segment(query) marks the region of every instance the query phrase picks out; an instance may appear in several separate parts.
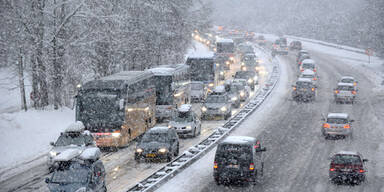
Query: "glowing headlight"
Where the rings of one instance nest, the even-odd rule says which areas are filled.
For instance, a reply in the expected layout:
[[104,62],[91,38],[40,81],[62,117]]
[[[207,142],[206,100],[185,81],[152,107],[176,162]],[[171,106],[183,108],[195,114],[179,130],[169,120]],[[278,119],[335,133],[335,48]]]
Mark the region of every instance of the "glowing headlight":
[[186,126],[186,129],[191,129],[193,127],[189,126]]
[[235,101],[239,98],[235,97],[232,97],[231,100],[233,101]]
[[250,84],[253,83],[253,79],[248,79],[248,81],[246,81]]
[[256,76],[252,79],[255,81],[257,81],[258,77]]
[[209,83],[208,85],[209,87],[213,87],[214,85],[214,83]]
[[227,108],[224,106],[219,109],[224,112],[227,111]]
[[202,109],[203,112],[207,111],[207,108],[203,106]]
[[222,71],[221,70],[220,75],[224,75],[224,72]]
[[161,148],[157,151],[161,153],[166,153],[167,151],[167,149],[165,148]]
[[138,153],[142,153],[143,151],[143,149],[139,148],[137,148],[136,151]]
[[244,91],[241,91],[240,94],[241,97],[244,97],[245,94]]
[[216,63],[216,67],[219,67],[221,65],[218,63]]
[[50,151],[50,156],[54,157],[55,156],[57,155],[57,152],[53,151]]
[[172,126],[170,125],[168,125],[168,128],[172,128]]
[[119,133],[112,133],[112,136],[115,137],[120,137],[122,135]]
[[229,65],[231,63],[228,61],[226,61],[226,65]]
[[243,62],[241,62],[241,66],[244,66],[246,64]]
[[234,61],[234,57],[230,57],[228,58],[232,61]]
[[257,65],[255,68],[256,71],[259,71],[260,69],[259,65],[258,67]]

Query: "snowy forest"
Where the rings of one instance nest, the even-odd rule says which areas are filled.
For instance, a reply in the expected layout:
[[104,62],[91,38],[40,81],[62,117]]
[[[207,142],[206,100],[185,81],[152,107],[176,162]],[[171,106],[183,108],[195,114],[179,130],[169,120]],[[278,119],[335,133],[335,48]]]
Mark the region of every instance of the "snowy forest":
[[[205,29],[210,27],[209,13],[211,12],[208,5],[200,1],[184,0],[101,0],[0,0],[1,25],[0,32],[0,67],[11,67],[21,78],[28,78],[31,83],[32,89],[31,97],[35,100],[33,108],[42,108],[51,104],[56,110],[62,106],[70,106],[78,84],[90,79],[102,77],[123,70],[142,70],[156,65],[180,63],[184,61],[184,55],[191,42],[191,34],[194,29]],[[21,93],[29,97],[31,93]]]

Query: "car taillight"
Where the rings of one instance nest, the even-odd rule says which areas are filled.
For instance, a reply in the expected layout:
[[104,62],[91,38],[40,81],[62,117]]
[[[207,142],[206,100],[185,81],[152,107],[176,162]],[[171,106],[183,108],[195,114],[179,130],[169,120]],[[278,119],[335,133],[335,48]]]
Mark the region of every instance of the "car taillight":
[[301,72],[305,71],[303,70],[305,69],[301,69]]
[[312,91],[315,91],[315,88],[312,88]]
[[356,93],[356,91],[352,91],[352,94],[355,95]]
[[328,123],[324,123],[323,126],[323,128],[330,128],[330,125]]
[[345,127],[343,128],[347,128],[346,129],[351,127],[349,126],[351,125],[347,124],[343,126]]
[[335,171],[335,168],[331,168],[328,170],[332,171]]
[[338,94],[339,92],[339,90],[335,90],[335,93]]
[[254,170],[255,166],[254,168],[254,163],[251,163],[249,169],[250,170]]
[[313,78],[314,81],[318,80],[316,79],[318,78]]
[[315,69],[312,71],[316,72],[316,69]]
[[214,163],[214,169],[217,169],[218,167],[217,163],[215,161]]
[[360,173],[364,173],[366,171],[364,169],[360,169],[359,172]]
[[299,65],[303,64],[301,63],[303,62],[299,62]]
[[293,90],[296,90],[296,87],[293,87]]

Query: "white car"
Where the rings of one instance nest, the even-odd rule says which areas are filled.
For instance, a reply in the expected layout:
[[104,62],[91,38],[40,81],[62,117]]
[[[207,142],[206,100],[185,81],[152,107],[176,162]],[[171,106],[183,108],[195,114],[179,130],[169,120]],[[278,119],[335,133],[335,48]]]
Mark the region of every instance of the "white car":
[[192,109],[192,105],[188,104],[184,104],[179,107],[176,115],[174,115],[168,125],[169,128],[171,128],[175,129],[178,135],[181,136],[188,136],[195,137],[195,136],[200,134],[201,132],[201,122],[199,117],[194,113]]
[[309,79],[314,83],[312,84],[317,85],[318,78],[315,72],[309,69],[304,70],[300,75],[299,78],[304,78]]
[[64,132],[62,132],[56,142],[49,143],[54,147],[50,151],[47,156],[47,163],[49,170],[53,171],[55,168],[60,167],[58,163],[63,161],[67,158],[69,160],[77,156],[82,153],[86,149],[91,148],[95,148],[96,146],[94,139],[89,131],[84,131],[84,126],[82,122],[78,121],[69,126]]

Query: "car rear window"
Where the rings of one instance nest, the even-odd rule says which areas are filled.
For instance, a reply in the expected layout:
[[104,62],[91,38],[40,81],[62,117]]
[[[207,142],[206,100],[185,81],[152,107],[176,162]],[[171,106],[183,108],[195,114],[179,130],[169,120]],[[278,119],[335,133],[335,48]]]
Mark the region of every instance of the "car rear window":
[[346,83],[352,83],[355,81],[352,79],[342,79],[341,82]]
[[216,153],[216,161],[223,163],[229,163],[234,164],[247,163],[252,160],[252,147],[248,145],[227,144],[226,144],[222,145],[219,145],[219,146]]
[[348,120],[347,119],[337,118],[328,118],[327,121],[327,123],[336,124],[344,124],[348,123]]
[[338,86],[337,90],[338,88],[338,90],[349,91],[353,91],[354,89],[354,87],[352,86]]
[[357,165],[361,164],[361,160],[359,156],[355,155],[346,155],[342,154],[344,155],[335,155],[332,159],[332,163],[337,164],[348,164]]

